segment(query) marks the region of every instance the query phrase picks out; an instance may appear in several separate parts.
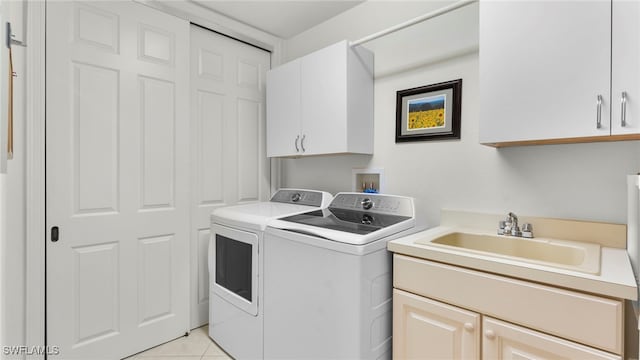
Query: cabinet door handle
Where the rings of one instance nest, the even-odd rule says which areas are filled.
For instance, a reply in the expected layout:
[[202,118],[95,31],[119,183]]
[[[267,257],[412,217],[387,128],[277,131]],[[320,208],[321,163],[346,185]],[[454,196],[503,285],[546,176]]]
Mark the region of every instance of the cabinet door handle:
[[464,329],[469,332],[473,332],[474,330],[474,325],[472,323],[468,322],[464,324]]
[[486,330],[485,333],[485,337],[490,340],[492,340],[496,338],[496,335],[494,331],[492,330]]
[[306,150],[304,146],[304,141],[306,137],[306,135],[303,135],[301,141],[300,141],[302,152],[305,152]]
[[621,95],[621,125],[622,127],[626,127],[626,111],[627,95],[626,91],[623,91]]
[[603,100],[602,95],[598,95],[597,98],[597,129],[599,129],[602,127],[601,120],[602,106],[602,102]]
[[299,152],[298,142],[300,137],[298,134],[295,140],[295,146],[296,152]]

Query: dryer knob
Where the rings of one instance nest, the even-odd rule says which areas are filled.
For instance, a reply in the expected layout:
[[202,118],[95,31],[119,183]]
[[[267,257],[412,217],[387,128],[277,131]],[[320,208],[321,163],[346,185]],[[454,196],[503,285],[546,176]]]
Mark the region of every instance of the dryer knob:
[[301,200],[301,195],[299,193],[295,193],[291,195],[291,201],[293,202],[297,202]]

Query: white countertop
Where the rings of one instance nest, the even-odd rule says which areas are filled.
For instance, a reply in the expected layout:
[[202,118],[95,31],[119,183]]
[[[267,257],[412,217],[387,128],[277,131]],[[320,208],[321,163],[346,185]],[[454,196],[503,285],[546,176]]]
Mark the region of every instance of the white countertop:
[[634,275],[626,249],[601,246],[601,261],[599,274],[590,274],[507,258],[496,257],[486,254],[473,253],[453,248],[427,244],[415,244],[416,239],[435,238],[452,231],[474,231],[474,229],[460,228],[453,228],[449,226],[441,226],[396,239],[388,243],[388,249],[392,252],[459,266],[517,278],[615,298],[637,300],[638,294]]

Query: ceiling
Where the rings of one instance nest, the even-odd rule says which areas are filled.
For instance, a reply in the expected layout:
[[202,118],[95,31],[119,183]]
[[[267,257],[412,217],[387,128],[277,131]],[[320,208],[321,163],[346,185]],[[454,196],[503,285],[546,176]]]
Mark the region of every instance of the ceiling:
[[283,39],[288,39],[345,11],[363,2],[364,0],[334,0],[319,1],[305,0],[301,1],[287,0],[255,0],[251,1],[237,0],[191,0],[195,3],[225,16]]

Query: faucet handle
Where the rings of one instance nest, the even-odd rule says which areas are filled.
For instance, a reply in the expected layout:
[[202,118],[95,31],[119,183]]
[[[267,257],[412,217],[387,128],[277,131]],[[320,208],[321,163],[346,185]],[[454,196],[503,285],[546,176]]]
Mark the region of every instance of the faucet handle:
[[531,224],[529,223],[524,223],[522,227],[522,237],[527,238],[533,238],[533,228]]
[[500,221],[499,222],[499,227],[497,233],[499,235],[504,235],[505,233],[506,221],[504,220]]

